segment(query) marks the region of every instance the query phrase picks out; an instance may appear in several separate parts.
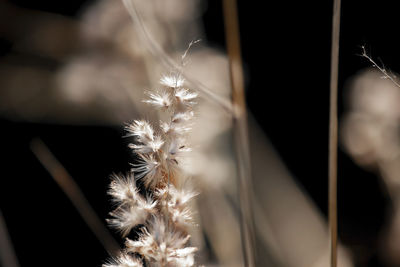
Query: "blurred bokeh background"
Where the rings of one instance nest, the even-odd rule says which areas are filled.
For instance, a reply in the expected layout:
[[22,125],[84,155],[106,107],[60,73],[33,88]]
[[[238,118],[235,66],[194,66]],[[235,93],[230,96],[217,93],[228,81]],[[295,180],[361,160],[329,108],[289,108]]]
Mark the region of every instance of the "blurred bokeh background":
[[[29,145],[34,138],[40,138],[72,176],[101,220],[107,219],[111,206],[106,192],[111,172],[128,172],[133,157],[126,145],[131,141],[123,137],[123,124],[141,117],[156,121],[157,115],[142,104],[143,90],[155,87],[160,74],[169,72],[160,63],[160,59],[150,54],[122,4],[117,0],[55,1],[1,0],[0,5],[0,133],[1,162],[0,208],[20,266],[100,266],[109,256],[64,193],[33,154]],[[270,1],[266,3],[251,1],[238,1],[249,120],[251,158],[253,167],[252,192],[257,266],[328,266],[327,211],[327,178],[330,45],[332,1]],[[341,243],[341,266],[400,266],[399,170],[400,142],[400,89],[381,76],[361,54],[364,44],[369,55],[395,73],[400,70],[400,42],[397,34],[399,5],[395,0],[367,1],[355,0],[342,2],[339,84],[340,145],[339,150],[339,236]],[[238,212],[237,183],[230,116],[208,99],[200,99],[198,110],[198,121],[192,141],[197,147],[190,170],[201,193],[196,204],[199,227],[193,230],[193,242],[201,248],[197,261],[205,265],[242,266]],[[170,57],[178,59],[191,40],[203,39],[191,49],[185,70],[223,98],[230,99],[222,7],[221,1],[181,0],[135,0],[136,6],[147,29]],[[113,237],[122,244],[121,238],[111,230]]]

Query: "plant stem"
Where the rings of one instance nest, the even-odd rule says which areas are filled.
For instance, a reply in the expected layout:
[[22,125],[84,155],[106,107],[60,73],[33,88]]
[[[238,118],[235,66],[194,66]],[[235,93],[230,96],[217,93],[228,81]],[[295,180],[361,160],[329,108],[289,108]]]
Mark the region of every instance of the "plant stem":
[[340,12],[341,0],[334,0],[332,30],[331,53],[331,63],[330,86],[330,103],[329,148],[329,218],[330,240],[331,267],[337,267],[337,241],[338,237],[337,222],[337,160],[338,126],[337,108],[338,86],[339,53],[340,27]]
[[240,220],[244,261],[245,266],[255,266],[254,255],[254,232],[252,210],[250,200],[251,180],[250,157],[248,139],[247,117],[246,110],[243,73],[240,43],[239,24],[238,19],[237,4],[236,0],[224,0],[223,5],[224,19],[226,39],[229,63],[231,84],[232,88],[232,100],[234,113],[233,122],[235,139],[236,159],[238,163],[239,187],[240,212],[241,216]]
[[33,153],[61,188],[71,201],[81,216],[109,254],[115,256],[119,252],[120,248],[118,244],[101,221],[74,180],[67,171],[55,157],[44,143],[39,139],[33,139],[30,145]]

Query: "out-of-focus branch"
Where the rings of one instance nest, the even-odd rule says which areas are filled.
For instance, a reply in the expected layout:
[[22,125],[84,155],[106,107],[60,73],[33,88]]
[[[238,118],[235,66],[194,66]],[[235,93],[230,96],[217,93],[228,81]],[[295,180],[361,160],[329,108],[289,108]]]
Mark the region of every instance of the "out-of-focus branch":
[[254,232],[252,207],[250,203],[250,198],[252,186],[251,179],[250,158],[248,136],[246,106],[245,101],[243,71],[240,44],[239,24],[238,19],[237,4],[235,0],[224,0],[223,4],[225,31],[230,71],[230,77],[232,89],[232,100],[233,106],[237,109],[234,118],[234,125],[236,159],[238,163],[239,191],[241,218],[241,230],[243,246],[244,258],[246,266],[255,266],[255,261]]
[[35,11],[15,6],[5,1],[0,1],[0,37],[13,43],[13,50],[25,54],[39,55],[42,57],[60,61],[66,58],[80,49],[82,45],[78,40],[80,33],[80,25],[78,21],[65,16],[39,11]]
[[34,154],[69,198],[79,213],[97,238],[110,255],[116,255],[120,248],[118,244],[109,232],[97,215],[74,180],[61,164],[54,156],[45,144],[39,139],[35,139],[31,141],[31,149]]
[[1,266],[8,267],[18,267],[20,266],[15,253],[7,228],[4,217],[3,216],[1,210],[0,211],[0,260]]
[[196,90],[207,99],[221,107],[225,111],[230,114],[235,116],[234,109],[229,101],[218,95],[208,88],[205,85],[184,73],[181,66],[175,63],[163,50],[147,31],[140,17],[139,13],[134,4],[134,0],[123,0],[123,2],[132,19],[134,26],[138,33],[142,38],[146,45],[152,55],[157,57],[167,69],[178,70],[182,73],[186,80],[186,84]]

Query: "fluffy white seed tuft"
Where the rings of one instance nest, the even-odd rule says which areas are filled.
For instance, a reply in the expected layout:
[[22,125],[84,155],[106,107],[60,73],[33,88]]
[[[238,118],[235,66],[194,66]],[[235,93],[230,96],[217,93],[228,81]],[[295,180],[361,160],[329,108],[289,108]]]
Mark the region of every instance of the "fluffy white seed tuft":
[[187,226],[192,224],[193,221],[191,209],[187,206],[190,201],[194,197],[199,194],[191,190],[187,190],[183,189],[179,190],[174,187],[173,185],[169,185],[169,186],[159,190],[157,190],[156,195],[159,199],[161,206],[167,207],[170,218],[176,225],[181,226]]
[[180,88],[175,91],[175,96],[176,98],[179,102],[188,106],[192,106],[193,105],[197,103],[193,100],[199,95],[197,93],[189,91],[188,89]]
[[145,198],[139,194],[132,175],[126,177],[115,175],[113,175],[111,185],[108,193],[113,197],[113,201],[118,204],[118,207],[109,214],[114,218],[108,220],[109,224],[120,231],[124,237],[138,224],[142,224],[146,221],[150,214],[155,214],[157,202],[149,197]]
[[156,160],[155,160],[153,155],[137,155],[141,158],[138,159],[138,163],[134,164],[133,165],[132,171],[136,174],[136,178],[138,179],[142,179],[144,183],[144,185],[148,188],[153,188],[162,178],[162,170],[161,163]]
[[134,150],[137,153],[145,154],[157,152],[160,150],[164,143],[160,136],[156,136],[153,138],[154,139],[147,142],[140,144],[129,144],[129,147]]
[[108,194],[112,196],[112,200],[115,202],[120,204],[132,201],[134,201],[140,197],[138,194],[134,178],[132,174],[131,174],[126,177],[119,175],[115,174],[111,176],[112,180],[110,184]]
[[198,249],[194,247],[184,247],[190,237],[189,235],[185,235],[168,229],[164,220],[154,217],[147,229],[143,229],[138,240],[135,241],[128,239],[126,243],[127,251],[133,253],[138,253],[144,256],[147,261],[152,262],[160,263],[164,266],[193,266],[194,262],[194,257],[193,253]]
[[142,120],[136,120],[131,124],[129,124],[126,128],[128,135],[126,136],[133,136],[137,138],[137,141],[144,144],[154,140],[154,131],[150,124],[146,121]]
[[144,102],[153,105],[158,108],[164,108],[168,109],[172,104],[172,101],[169,93],[168,93],[164,91],[158,94],[149,92],[147,93],[150,99],[142,101]]
[[177,88],[182,87],[184,83],[184,79],[180,77],[180,75],[166,75],[161,78],[160,83],[165,86],[171,88]]
[[135,257],[132,257],[126,254],[121,253],[119,256],[113,259],[108,263],[102,265],[102,267],[143,267],[141,260]]

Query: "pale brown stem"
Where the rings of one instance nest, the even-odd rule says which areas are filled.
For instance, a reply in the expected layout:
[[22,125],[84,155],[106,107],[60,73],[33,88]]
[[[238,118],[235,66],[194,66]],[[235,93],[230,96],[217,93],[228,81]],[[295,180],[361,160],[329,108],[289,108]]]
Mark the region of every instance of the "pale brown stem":
[[241,216],[240,220],[245,266],[255,266],[254,257],[254,232],[252,210],[249,194],[251,194],[251,180],[250,159],[248,137],[247,118],[244,88],[244,82],[240,43],[239,25],[238,18],[237,5],[236,0],[224,0],[223,5],[225,32],[230,71],[230,75],[232,90],[232,100],[235,116],[233,116],[236,154],[238,164],[239,186],[239,195]]
[[1,209],[0,212],[0,260],[1,266],[8,267],[18,267],[20,266],[15,253],[7,228],[5,220],[2,214]]
[[329,136],[329,171],[328,169],[329,177],[329,218],[330,240],[331,267],[337,267],[337,242],[338,238],[337,221],[337,160],[338,126],[337,108],[338,86],[339,55],[340,24],[340,10],[341,0],[334,0],[332,30],[331,53],[331,63],[330,86],[330,113]]
[[97,215],[74,180],[62,165],[55,157],[44,143],[39,139],[35,139],[31,141],[30,147],[33,153],[61,188],[71,201],[83,219],[110,255],[117,255],[120,249],[118,244],[109,232]]

